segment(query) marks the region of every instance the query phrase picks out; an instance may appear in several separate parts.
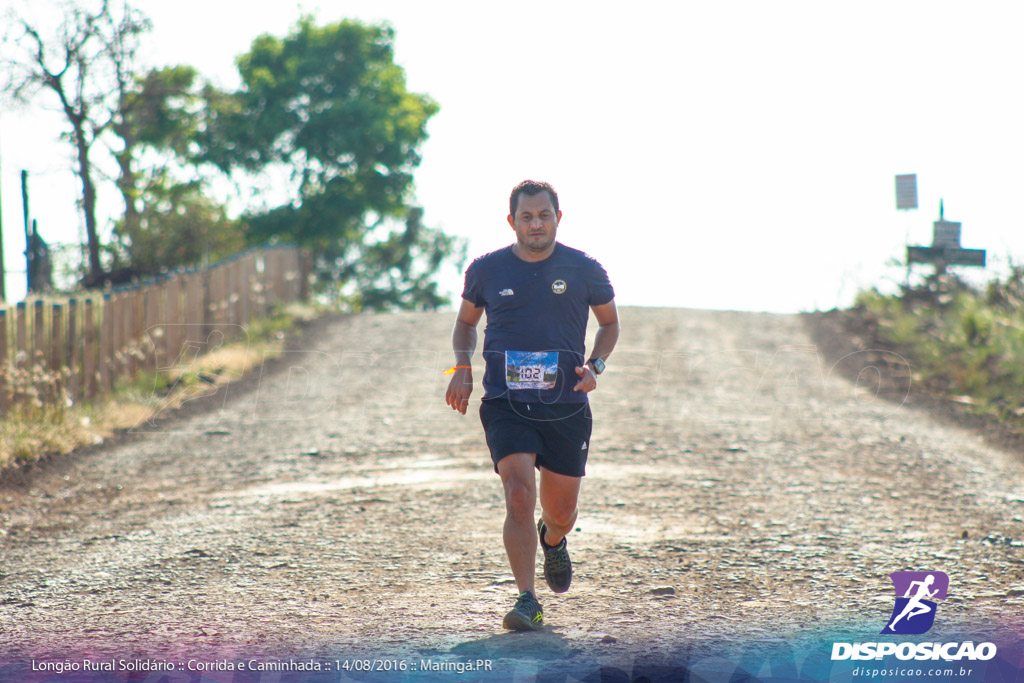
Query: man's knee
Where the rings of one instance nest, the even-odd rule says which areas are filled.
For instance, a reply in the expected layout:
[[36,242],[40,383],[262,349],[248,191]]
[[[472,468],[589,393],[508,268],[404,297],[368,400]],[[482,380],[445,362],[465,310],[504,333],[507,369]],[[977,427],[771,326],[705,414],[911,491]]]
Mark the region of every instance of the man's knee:
[[530,454],[513,454],[502,459],[497,465],[501,476],[505,493],[506,506],[510,514],[532,516],[536,505],[537,493],[533,462],[535,457]]
[[575,523],[580,486],[580,479],[561,475],[542,469],[540,490],[541,498],[541,503],[547,523],[551,526],[565,529]]
[[575,504],[569,505],[556,505],[544,509],[544,515],[549,525],[555,526],[561,528],[569,527],[574,523],[577,515],[577,509]]
[[537,496],[536,489],[528,482],[518,479],[511,479],[505,482],[505,496],[507,513],[511,517],[532,519],[535,512]]
[[506,506],[510,513],[517,515],[524,514],[532,515],[536,505],[536,493],[535,489],[525,482],[519,479],[513,479],[505,482],[505,490]]

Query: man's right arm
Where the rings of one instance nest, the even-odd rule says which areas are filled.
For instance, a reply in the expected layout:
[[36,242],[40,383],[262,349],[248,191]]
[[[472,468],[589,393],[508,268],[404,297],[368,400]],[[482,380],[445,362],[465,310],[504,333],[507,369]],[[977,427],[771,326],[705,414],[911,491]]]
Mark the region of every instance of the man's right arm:
[[463,299],[452,334],[452,342],[456,366],[462,366],[455,370],[446,392],[446,404],[463,414],[467,413],[469,399],[473,389],[473,379],[471,365],[472,357],[477,341],[477,327],[485,308],[475,306],[472,302]]

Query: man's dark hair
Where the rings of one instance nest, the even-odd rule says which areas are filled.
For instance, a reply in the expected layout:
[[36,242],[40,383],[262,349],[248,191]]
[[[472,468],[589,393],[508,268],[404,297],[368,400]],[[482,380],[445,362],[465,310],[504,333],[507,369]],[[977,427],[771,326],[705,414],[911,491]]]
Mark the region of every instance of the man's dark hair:
[[554,189],[549,183],[545,182],[530,180],[524,180],[515,186],[510,196],[510,215],[515,219],[517,208],[519,195],[524,193],[530,196],[535,196],[543,192],[547,192],[550,196],[553,207],[556,213],[559,211],[558,195]]

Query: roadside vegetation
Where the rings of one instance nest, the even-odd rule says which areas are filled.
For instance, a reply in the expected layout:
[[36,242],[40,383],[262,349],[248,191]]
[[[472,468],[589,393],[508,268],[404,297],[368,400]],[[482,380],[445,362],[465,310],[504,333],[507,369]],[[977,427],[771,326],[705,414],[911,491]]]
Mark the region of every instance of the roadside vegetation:
[[859,294],[852,312],[876,342],[890,345],[906,357],[911,364],[914,382],[923,385],[931,392],[966,406],[970,412],[992,416],[1017,431],[1024,431],[1024,265],[1013,264],[1006,276],[992,281],[983,287],[971,285],[953,273],[933,274],[917,285],[905,287],[895,294],[882,294],[875,289]]
[[321,306],[296,302],[266,318],[255,321],[247,327],[248,339],[230,341],[215,351],[195,358],[190,364],[154,374],[142,374],[131,382],[122,384],[111,394],[90,403],[74,404],[67,399],[61,400],[63,377],[50,373],[23,373],[14,380],[32,400],[13,406],[0,420],[0,471],[32,463],[48,455],[68,453],[78,448],[99,443],[121,431],[139,426],[158,415],[162,417],[189,400],[216,392],[222,385],[240,379],[251,370],[259,368],[265,359],[279,356],[285,345],[288,333],[300,322],[310,320],[327,311]]
[[[70,162],[80,183],[80,209],[86,237],[84,245],[55,245],[43,236],[50,226],[32,227],[27,177],[23,177],[29,256],[29,289],[34,293],[75,285],[91,288],[147,279],[178,269],[209,264],[256,245],[293,244],[313,254],[312,272],[314,292],[352,310],[430,310],[447,305],[447,296],[437,287],[437,272],[452,265],[461,270],[467,243],[432,226],[415,196],[414,174],[421,162],[428,122],[441,108],[429,95],[408,90],[404,68],[394,61],[396,34],[387,23],[370,24],[348,19],[322,24],[305,14],[284,35],[255,35],[248,50],[236,58],[240,87],[223,89],[188,64],[149,64],[144,58],[153,22],[131,3],[106,0],[39,0],[61,18],[59,26],[49,26],[25,5],[3,13],[0,33],[0,108],[56,108],[62,115]],[[51,256],[59,247],[76,256],[65,259],[64,283],[53,282]],[[107,216],[97,200],[104,192],[121,199]],[[216,186],[233,188],[228,196]]]
[[[187,64],[149,64],[143,59],[152,21],[129,3],[106,0],[50,0],[60,25],[48,25],[26,6],[3,11],[0,34],[0,108],[56,109],[62,116],[69,160],[80,183],[79,206],[85,231],[83,244],[56,244],[42,238],[49,226],[38,226],[30,211],[28,173],[22,175],[29,294],[64,293],[152,279],[180,268],[204,268],[252,246],[292,244],[311,253],[311,299],[344,311],[433,310],[450,303],[437,278],[442,268],[463,266],[467,242],[430,225],[416,200],[414,182],[429,121],[441,108],[429,95],[408,90],[404,69],[394,61],[395,33],[391,26],[345,19],[323,24],[306,14],[282,35],[255,35],[248,50],[236,58],[240,86],[224,90]],[[72,404],[63,389],[68,378],[27,365],[9,368],[10,408],[0,416],[0,470],[97,442],[238,377],[282,349],[284,330],[316,309],[290,307],[270,319],[250,324],[248,341],[223,347],[185,367],[137,378],[87,405]],[[123,207],[103,210],[96,197],[112,191]],[[268,171],[287,177],[281,192],[268,192]],[[228,183],[230,196],[214,188]]]

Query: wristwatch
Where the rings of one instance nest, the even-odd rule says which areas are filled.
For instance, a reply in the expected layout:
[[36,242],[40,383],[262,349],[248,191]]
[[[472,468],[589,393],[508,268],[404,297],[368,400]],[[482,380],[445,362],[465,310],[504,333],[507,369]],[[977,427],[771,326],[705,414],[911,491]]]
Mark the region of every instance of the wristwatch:
[[604,361],[601,358],[597,357],[595,358],[591,358],[585,364],[590,365],[595,375],[599,375],[603,373],[605,369],[606,365]]

